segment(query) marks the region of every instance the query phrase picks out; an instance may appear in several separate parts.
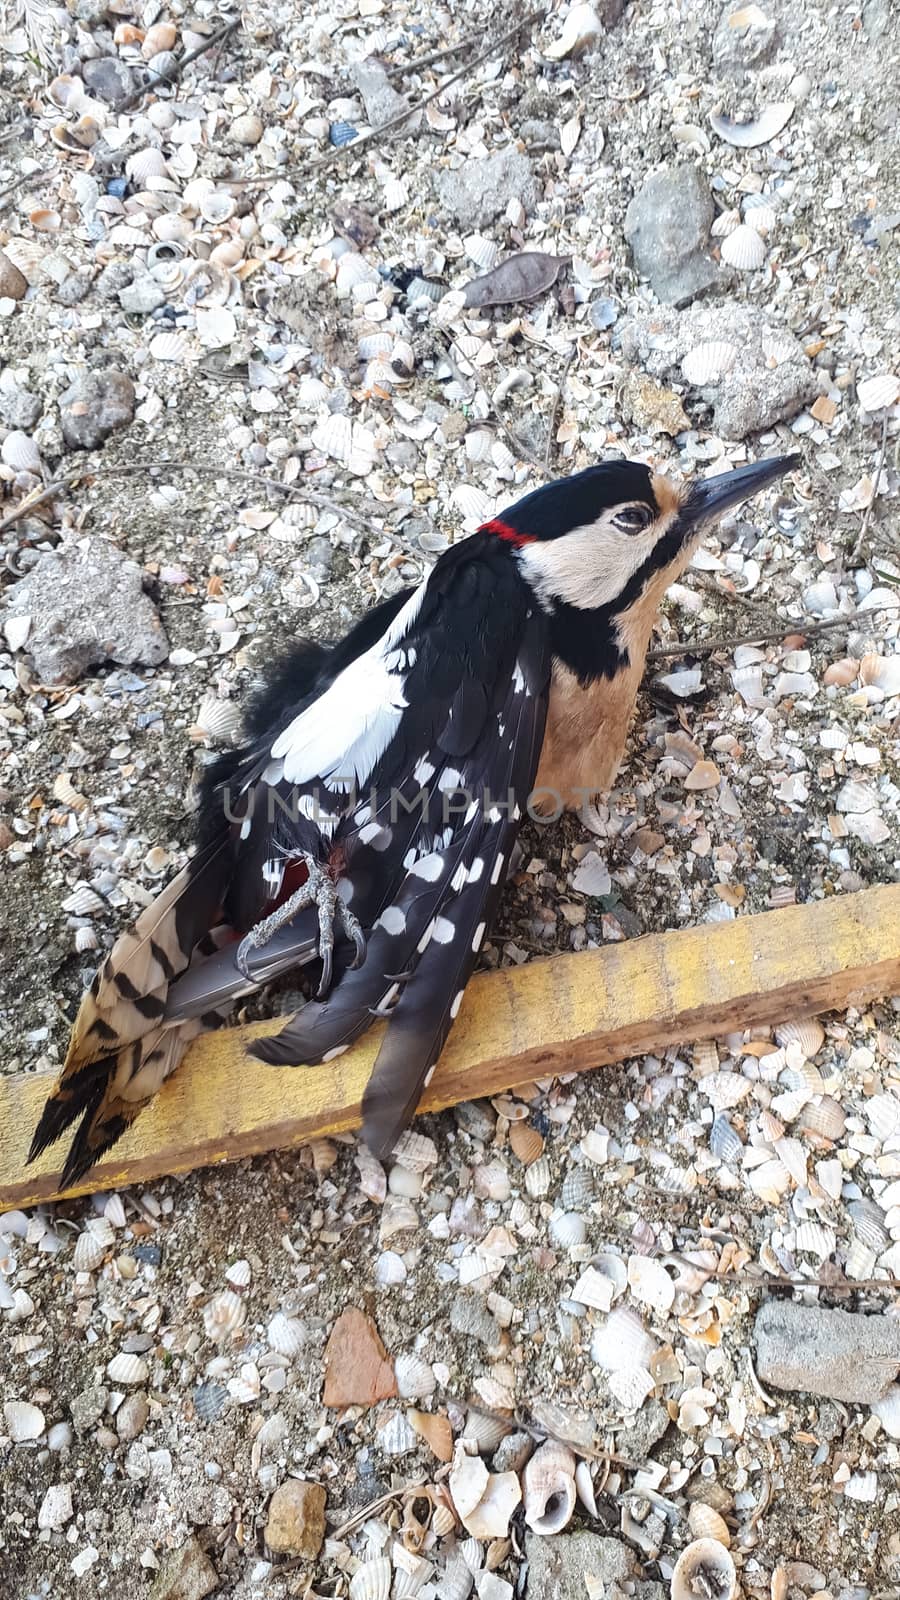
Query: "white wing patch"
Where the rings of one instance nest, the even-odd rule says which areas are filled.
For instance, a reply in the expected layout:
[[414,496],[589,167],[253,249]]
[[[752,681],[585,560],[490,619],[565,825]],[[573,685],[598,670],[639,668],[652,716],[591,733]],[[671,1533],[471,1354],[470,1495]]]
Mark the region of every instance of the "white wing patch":
[[408,653],[398,652],[397,646],[416,619],[426,591],[422,583],[405,604],[380,640],[343,670],[323,694],[285,728],[272,745],[272,757],[283,762],[283,777],[288,783],[299,784],[319,778],[344,793],[366,782],[394,737],[407,702],[403,693],[405,680],[399,668],[400,659],[406,660]]

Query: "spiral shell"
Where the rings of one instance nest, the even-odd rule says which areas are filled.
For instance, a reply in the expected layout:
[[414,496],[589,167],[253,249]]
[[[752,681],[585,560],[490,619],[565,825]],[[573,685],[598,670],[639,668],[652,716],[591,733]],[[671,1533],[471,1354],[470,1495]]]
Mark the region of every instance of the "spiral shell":
[[233,1290],[226,1290],[212,1299],[206,1306],[203,1313],[205,1330],[208,1338],[216,1342],[224,1342],[243,1325],[246,1315],[245,1302]]
[[525,1521],[533,1531],[545,1535],[558,1533],[567,1525],[573,1513],[576,1501],[575,1458],[570,1450],[554,1441],[549,1441],[538,1449],[525,1467],[523,1477]]
[[764,242],[759,233],[746,223],[742,223],[723,239],[720,250],[721,259],[741,271],[753,271],[761,267],[765,261],[766,251]]
[[714,1538],[704,1537],[693,1540],[682,1553],[673,1571],[670,1588],[671,1600],[731,1600],[735,1593],[737,1582],[735,1566],[726,1546]]
[[415,1353],[401,1353],[395,1359],[395,1378],[399,1395],[405,1399],[418,1399],[425,1398],[432,1394],[436,1387],[436,1379],[431,1365]]
[[111,1360],[107,1367],[107,1375],[113,1383],[126,1385],[141,1384],[147,1380],[149,1373],[148,1363],[139,1355],[128,1353],[120,1353]]

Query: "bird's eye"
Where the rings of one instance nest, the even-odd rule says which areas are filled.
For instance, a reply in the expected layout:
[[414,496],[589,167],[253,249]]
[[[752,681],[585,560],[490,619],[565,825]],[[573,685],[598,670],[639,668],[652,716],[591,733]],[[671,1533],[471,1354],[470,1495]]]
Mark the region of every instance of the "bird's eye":
[[644,531],[652,519],[652,514],[648,506],[632,505],[623,508],[615,514],[613,520],[616,527],[627,534],[633,535]]

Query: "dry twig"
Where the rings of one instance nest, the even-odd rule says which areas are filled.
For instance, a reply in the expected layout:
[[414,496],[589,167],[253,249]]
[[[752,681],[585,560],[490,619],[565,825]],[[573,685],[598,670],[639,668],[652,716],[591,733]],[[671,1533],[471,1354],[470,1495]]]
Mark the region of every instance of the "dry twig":
[[881,477],[886,457],[888,437],[888,414],[886,410],[883,421],[882,438],[880,451],[874,475],[872,496],[865,510],[858,535],[849,557],[849,564],[852,565],[861,555],[878,494]]
[[748,644],[759,644],[776,641],[793,634],[809,637],[841,627],[848,626],[863,615],[859,610],[848,614],[811,623],[787,620],[775,628],[755,631],[727,638],[702,641],[682,641],[649,651],[646,658],[648,662],[660,661],[683,655],[704,656]]

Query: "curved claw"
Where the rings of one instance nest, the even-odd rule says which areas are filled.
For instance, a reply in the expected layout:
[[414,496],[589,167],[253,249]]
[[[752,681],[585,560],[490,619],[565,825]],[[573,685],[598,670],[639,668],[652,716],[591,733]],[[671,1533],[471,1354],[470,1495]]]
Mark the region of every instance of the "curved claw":
[[250,936],[245,936],[238,945],[233,957],[235,966],[243,978],[249,983],[255,983],[249,967],[249,958],[251,951],[255,947]]
[[317,1000],[321,1001],[326,999],[332,986],[333,970],[332,946],[326,943],[324,951],[320,950],[322,962],[322,973],[316,995]]
[[351,935],[354,946],[354,958],[351,964],[351,970],[359,968],[364,962],[367,949],[367,941],[361,926],[357,925],[352,931]]

